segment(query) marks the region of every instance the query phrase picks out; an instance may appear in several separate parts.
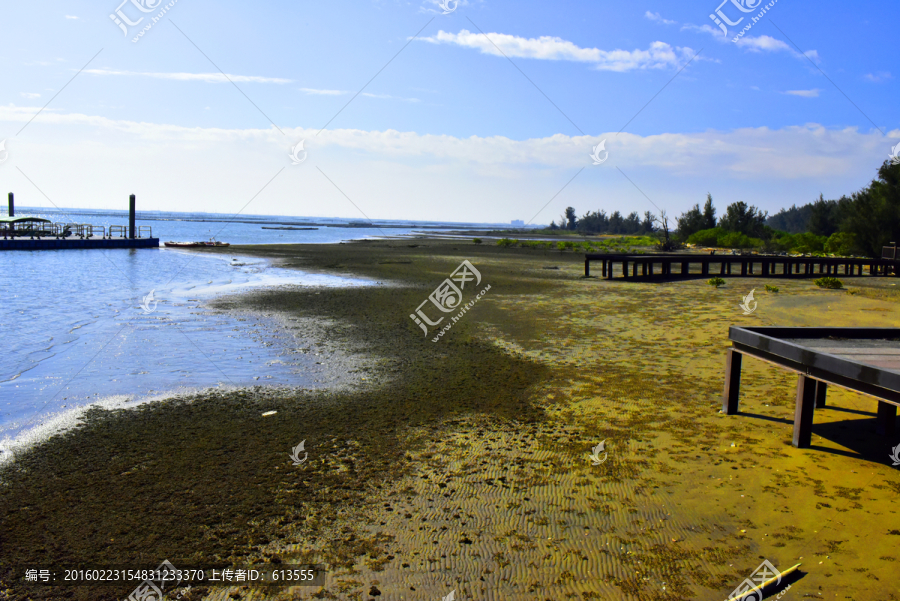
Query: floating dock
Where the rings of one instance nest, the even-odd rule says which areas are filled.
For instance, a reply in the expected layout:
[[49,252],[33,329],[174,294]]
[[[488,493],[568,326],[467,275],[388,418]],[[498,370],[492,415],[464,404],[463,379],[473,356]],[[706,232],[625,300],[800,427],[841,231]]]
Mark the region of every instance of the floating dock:
[[135,195],[129,196],[129,225],[112,225],[108,227],[79,223],[54,223],[47,219],[30,216],[15,216],[14,193],[9,193],[8,217],[0,218],[0,250],[41,250],[86,249],[159,248],[159,239],[152,236],[152,229],[148,226],[136,226]]
[[900,271],[896,268],[899,262],[888,251],[896,252],[896,247],[885,247],[885,258],[878,259],[868,258],[818,257],[800,256],[709,254],[603,254],[585,254],[584,277],[590,277],[590,265],[592,261],[602,263],[601,277],[612,280],[615,274],[626,280],[665,279],[718,276],[727,277],[744,277],[793,278],[832,276],[896,276]]

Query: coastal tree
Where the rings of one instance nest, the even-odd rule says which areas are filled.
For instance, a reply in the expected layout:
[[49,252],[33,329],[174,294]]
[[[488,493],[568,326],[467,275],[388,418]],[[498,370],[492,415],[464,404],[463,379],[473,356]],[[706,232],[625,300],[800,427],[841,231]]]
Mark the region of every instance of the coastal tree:
[[900,165],[894,165],[886,160],[879,169],[877,178],[866,188],[852,194],[847,202],[840,230],[853,235],[853,239],[861,251],[870,256],[877,257],[881,256],[882,247],[892,241],[900,243]]
[[767,229],[765,225],[767,213],[759,210],[754,206],[748,206],[744,201],[739,201],[727,206],[725,215],[719,220],[718,226],[727,232],[737,232],[750,237],[760,238],[767,237]]
[[616,210],[610,215],[609,220],[609,226],[608,231],[613,234],[620,234],[624,233],[624,220],[620,212],[621,211]]
[[576,227],[577,221],[575,209],[572,207],[567,207],[565,210],[565,218],[567,222],[566,229],[575,231]]
[[717,224],[716,211],[713,205],[713,200],[710,192],[708,193],[706,202],[705,202],[703,210],[703,220],[701,229],[708,229],[715,228]]

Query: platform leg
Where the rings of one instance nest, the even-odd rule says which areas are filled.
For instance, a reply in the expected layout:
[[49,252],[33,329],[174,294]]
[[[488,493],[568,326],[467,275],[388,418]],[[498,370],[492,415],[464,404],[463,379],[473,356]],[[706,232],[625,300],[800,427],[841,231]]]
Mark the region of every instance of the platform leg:
[[826,382],[818,381],[816,383],[816,399],[815,408],[822,408],[826,406],[827,386]]
[[798,378],[796,404],[794,421],[793,438],[792,442],[795,447],[800,448],[808,448],[811,444],[811,440],[816,391],[816,381],[804,375],[800,375]]
[[741,352],[736,352],[733,348],[728,348],[726,354],[726,360],[725,379],[723,397],[723,405],[722,409],[725,414],[732,415],[738,413],[739,407],[740,378],[741,374],[742,356]]
[[879,401],[878,406],[876,428],[876,433],[883,436],[893,436],[896,430],[896,426],[897,406],[883,401]]
[[586,257],[584,263],[584,276],[589,278],[590,274],[590,266],[589,261]]

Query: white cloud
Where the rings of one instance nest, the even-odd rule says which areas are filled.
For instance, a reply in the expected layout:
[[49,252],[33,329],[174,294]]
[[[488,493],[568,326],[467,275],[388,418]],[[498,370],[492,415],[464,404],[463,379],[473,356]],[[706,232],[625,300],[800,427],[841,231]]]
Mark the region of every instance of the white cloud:
[[645,16],[649,20],[662,23],[667,25],[676,24],[677,22],[673,20],[669,20],[664,18],[658,13],[654,13],[650,11],[646,11]]
[[883,72],[869,73],[862,77],[868,81],[878,83],[892,78],[891,72]]
[[320,89],[304,88],[298,88],[303,92],[308,95],[342,95],[347,94],[350,92],[339,90]]
[[376,94],[365,92],[361,94],[363,96],[380,99],[387,99],[398,100],[408,102],[420,102],[420,100],[416,98],[410,98],[398,97],[390,95],[384,94]]
[[790,90],[783,93],[791,95],[808,98],[819,97],[820,89],[812,89],[810,90]]
[[[821,192],[832,199],[867,184],[886,153],[884,138],[879,131],[861,132],[855,128],[831,129],[815,124],[774,129],[761,128],[648,135],[601,133],[595,136],[556,135],[517,141],[503,136],[463,137],[394,131],[326,130],[316,137],[317,129],[293,128],[242,129],[204,128],[119,120],[84,114],[66,113],[48,108],[33,122],[10,161],[23,160],[22,168],[51,199],[65,198],[69,206],[99,207],[99,199],[110,199],[111,208],[120,208],[130,191],[138,194],[144,207],[164,210],[236,212],[282,167],[287,167],[247,210],[254,213],[359,217],[357,210],[314,168],[318,166],[371,218],[389,218],[503,221],[531,218],[580,168],[587,168],[536,220],[542,224],[565,208],[656,211],[615,168],[620,167],[656,203],[676,216],[712,192],[720,211],[738,199],[771,211],[815,198]],[[23,191],[21,203],[40,207],[43,200],[18,171],[10,169],[10,188]],[[0,122],[26,123],[41,107],[0,106]],[[303,138],[310,158],[303,166],[289,166],[289,148]],[[611,158],[602,166],[590,166],[589,152],[604,138]],[[900,140],[897,129],[887,137]]]
[[747,36],[740,38],[734,43],[738,46],[755,52],[766,51],[770,52],[777,51],[786,51],[793,52],[793,49],[786,42],[779,40],[767,35],[761,35],[759,36]]
[[478,50],[485,54],[501,56],[547,60],[560,60],[591,63],[596,69],[621,72],[639,69],[653,69],[676,68],[694,55],[693,49],[686,47],[673,47],[666,43],[659,41],[653,42],[647,50],[616,50],[608,51],[595,48],[582,48],[573,43],[557,37],[545,36],[538,38],[524,38],[508,34],[490,33],[485,35],[462,30],[457,34],[441,31],[434,36],[420,39],[435,44],[453,44]]
[[21,95],[26,98],[29,99],[36,99],[41,97],[41,93],[28,93],[22,92]]
[[165,73],[143,72],[120,71],[104,69],[84,69],[84,73],[96,75],[129,76],[141,76],[162,79],[166,79],[182,81],[202,81],[210,83],[226,83],[230,80],[234,82],[271,83],[282,84],[289,83],[293,80],[278,78],[271,78],[258,76],[226,75],[219,73]]
[[723,34],[721,30],[710,25],[706,24],[699,26],[688,23],[681,27],[681,31],[692,31],[709,34],[720,39],[720,41],[726,41],[727,37]]
[[79,17],[70,15],[65,15],[65,18],[68,19],[75,20],[79,19]]
[[787,43],[767,35],[754,36],[746,35],[733,42],[734,36],[725,36],[720,29],[707,24],[701,26],[686,24],[681,27],[681,31],[691,31],[708,34],[721,43],[733,43],[737,46],[752,52],[775,52],[786,51],[794,54],[799,57],[808,57],[816,63],[820,62],[817,50],[810,50],[800,54],[791,46]]

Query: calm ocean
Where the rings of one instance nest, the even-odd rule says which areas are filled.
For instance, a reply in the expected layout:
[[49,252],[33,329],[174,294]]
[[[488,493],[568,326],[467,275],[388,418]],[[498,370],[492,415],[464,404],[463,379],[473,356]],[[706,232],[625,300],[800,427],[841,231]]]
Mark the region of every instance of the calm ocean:
[[[134,401],[215,386],[296,385],[311,387],[322,385],[315,355],[298,352],[288,341],[274,342],[266,333],[273,323],[207,310],[204,302],[216,296],[258,286],[300,285],[367,286],[376,282],[311,274],[273,267],[263,260],[244,257],[234,253],[213,256],[176,249],[144,249],[24,251],[0,251],[0,327],[4,349],[0,356],[0,461],[15,439],[38,438],[91,402]],[[231,215],[160,213],[139,213],[138,225],[150,225],[154,236],[162,240],[191,241],[215,238],[232,244],[327,243],[372,237],[410,235],[416,227],[441,224],[404,222],[402,228],[321,227],[316,230],[291,231],[261,229],[284,223],[300,226],[302,221],[344,223],[355,221],[289,217],[240,216],[241,222],[226,223]],[[97,225],[127,224],[127,212],[70,210],[64,215],[19,207],[16,215],[39,215],[55,221],[90,223]],[[442,224],[453,229],[475,224]]]

